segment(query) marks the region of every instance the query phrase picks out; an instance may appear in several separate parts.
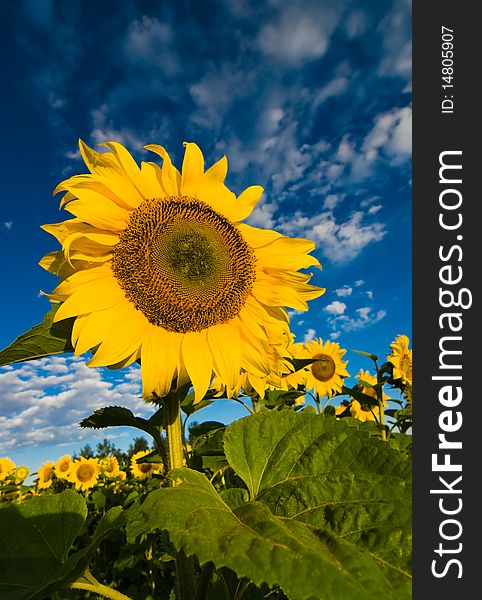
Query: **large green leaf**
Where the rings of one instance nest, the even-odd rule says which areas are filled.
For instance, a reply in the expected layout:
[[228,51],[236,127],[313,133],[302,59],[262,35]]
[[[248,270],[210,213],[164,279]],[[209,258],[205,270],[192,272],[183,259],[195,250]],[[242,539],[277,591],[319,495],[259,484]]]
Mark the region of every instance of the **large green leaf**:
[[0,510],[0,597],[4,600],[40,600],[47,597],[55,590],[78,579],[89,563],[101,541],[115,528],[122,524],[122,508],[114,507],[105,514],[99,523],[89,544],[73,554],[69,554],[73,543],[83,529],[87,514],[87,508],[84,498],[72,490],[67,490],[59,494],[44,495],[33,498],[18,505],[10,505]]
[[246,484],[252,498],[269,506],[274,514],[302,521],[313,528],[327,530],[369,551],[396,586],[407,590],[410,580],[411,544],[411,463],[407,455],[372,437],[366,428],[358,428],[344,420],[313,414],[287,413],[260,413],[234,423],[226,430],[224,440],[226,456],[229,463]]
[[177,488],[156,490],[136,512],[131,511],[128,533],[131,538],[156,528],[167,529],[175,546],[189,554],[196,554],[202,563],[212,561],[217,568],[227,567],[235,571],[238,577],[247,577],[257,584],[279,585],[292,600],[330,600],[362,598],[408,599],[411,595],[410,559],[411,541],[410,478],[411,466],[407,456],[371,436],[366,428],[316,414],[265,411],[240,420],[226,428],[224,443],[227,459],[249,490],[217,493],[204,476],[189,470],[175,471],[171,476],[183,481]]
[[58,495],[45,495],[36,497],[18,505],[13,505],[0,509],[0,598],[7,600],[14,600],[40,598],[52,582],[61,581],[65,574],[65,567],[70,547],[82,529],[87,515],[87,508],[84,498],[70,489]]
[[280,585],[291,600],[346,600],[350,599],[371,600],[379,598],[397,600],[403,596],[394,595],[384,572],[370,554],[328,531],[317,533],[300,521],[275,516],[263,503],[253,501],[243,504],[231,511],[203,474],[187,469],[177,469],[170,474],[179,482],[176,487],[158,489],[150,494],[140,508],[131,512],[127,530],[129,540],[133,540],[142,533],[156,528],[167,529],[174,545],[188,554],[196,554],[202,564],[212,561],[217,568],[228,567],[240,577],[247,577],[256,584]]
[[0,366],[44,357],[74,351],[70,341],[74,318],[66,319],[54,324],[53,319],[55,314],[58,309],[58,305],[54,305],[50,311],[46,314],[42,322],[20,336],[6,348],[0,352]]

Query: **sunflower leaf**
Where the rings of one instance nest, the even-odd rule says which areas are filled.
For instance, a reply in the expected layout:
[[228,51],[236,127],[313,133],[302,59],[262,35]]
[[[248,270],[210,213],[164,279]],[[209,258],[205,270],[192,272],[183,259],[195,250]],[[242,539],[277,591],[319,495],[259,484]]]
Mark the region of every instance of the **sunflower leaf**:
[[122,507],[112,507],[100,520],[90,542],[77,552],[71,554],[72,547],[76,539],[83,530],[87,515],[87,506],[84,498],[72,490],[66,490],[62,493],[38,496],[18,505],[10,505],[0,509],[0,593],[2,600],[40,600],[51,596],[53,592],[77,580],[87,568],[101,541],[115,529],[124,523]]
[[293,365],[294,369],[295,373],[296,372],[310,365],[315,362],[316,362],[316,358],[301,358],[303,359],[297,358],[291,358],[293,357],[286,359]]
[[131,541],[141,534],[158,529],[166,529],[176,549],[197,556],[201,565],[211,562],[219,569],[225,567],[233,570],[239,578],[246,577],[255,584],[279,585],[291,600],[343,600],[347,598],[405,600],[411,597],[410,559],[411,501],[410,479],[411,467],[409,456],[370,436],[370,430],[320,415],[287,411],[262,411],[227,426],[224,438],[224,446],[229,464],[248,489],[240,490],[232,497],[218,493],[204,475],[189,469],[177,470],[170,475],[180,484],[173,488],[161,488],[151,493],[137,511],[129,514],[127,533]]
[[53,319],[58,308],[58,305],[54,305],[50,311],[44,316],[44,320],[39,324],[35,326],[27,332],[18,337],[6,348],[0,351],[0,366],[16,363],[74,351],[70,340],[73,325],[75,318],[66,319],[53,324]]
[[134,427],[143,431],[155,438],[159,435],[159,427],[147,420],[140,417],[136,417],[129,409],[117,406],[110,406],[95,410],[93,414],[83,419],[80,423],[80,427],[98,429],[110,427],[125,426]]
[[374,361],[378,361],[378,356],[375,355],[364,351],[356,350],[351,350],[351,351],[369,358]]
[[239,578],[246,577],[259,587],[266,582],[270,587],[279,585],[291,600],[344,600],[357,597],[361,600],[386,599],[398,600],[407,596],[395,596],[390,587],[390,582],[384,577],[383,570],[369,553],[327,530],[316,530],[295,519],[286,519],[273,514],[265,504],[256,501],[244,502],[241,496],[230,508],[203,474],[189,469],[179,469],[170,473],[178,482],[177,487],[157,489],[150,494],[136,512],[131,512],[127,528],[128,541],[133,542],[138,535],[154,529],[167,529],[172,542],[178,550],[182,549],[187,555],[196,555],[201,565],[212,561],[218,570],[224,566],[233,570]]
[[66,565],[70,548],[83,527],[87,516],[87,508],[84,498],[70,489],[58,495],[38,496],[18,505],[10,505],[0,510],[0,529],[3,533],[0,537],[0,596],[5,600],[17,600],[41,598],[54,586],[60,586],[62,579],[69,573]]

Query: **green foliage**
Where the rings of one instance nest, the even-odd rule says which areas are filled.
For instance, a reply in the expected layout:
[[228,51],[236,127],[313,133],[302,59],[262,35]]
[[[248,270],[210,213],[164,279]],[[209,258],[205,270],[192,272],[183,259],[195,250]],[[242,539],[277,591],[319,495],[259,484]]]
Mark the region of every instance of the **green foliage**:
[[410,597],[410,463],[406,455],[371,437],[368,431],[336,419],[308,413],[270,412],[259,413],[233,423],[224,433],[224,447],[229,464],[244,482],[247,489],[238,488],[218,493],[204,475],[188,469],[177,470],[170,475],[179,484],[174,487],[155,490],[135,511],[129,511],[127,532],[129,541],[155,529],[166,529],[177,549],[197,556],[201,564],[212,562],[217,569],[225,567],[257,584],[279,585],[291,600],[347,600],[353,598],[380,598],[398,600]]
[[47,597],[56,590],[77,580],[85,570],[102,540],[123,522],[122,507],[116,507],[107,512],[99,522],[89,543],[73,553],[69,553],[76,539],[82,531],[87,515],[87,506],[82,496],[71,490],[66,490],[60,494],[39,496],[18,505],[10,505],[0,509],[0,530],[3,534],[0,538],[0,594],[3,600],[35,600]]
[[155,439],[159,436],[159,426],[157,423],[158,410],[153,416],[156,420],[153,422],[140,417],[136,417],[129,409],[117,406],[109,406],[97,410],[91,415],[80,422],[81,428],[92,428],[96,429],[105,428],[113,426],[130,426],[141,430],[149,434]]
[[74,351],[70,341],[74,318],[66,319],[54,324],[53,319],[59,306],[55,304],[45,316],[42,322],[17,338],[6,348],[0,352],[0,366],[44,357]]

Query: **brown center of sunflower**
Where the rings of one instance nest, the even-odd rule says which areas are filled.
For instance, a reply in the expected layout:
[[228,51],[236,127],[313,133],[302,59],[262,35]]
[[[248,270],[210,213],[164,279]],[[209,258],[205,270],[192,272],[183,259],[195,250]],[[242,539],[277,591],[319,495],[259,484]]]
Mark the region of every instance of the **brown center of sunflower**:
[[80,466],[79,466],[77,470],[77,477],[79,481],[83,483],[87,482],[93,477],[95,470],[95,469],[92,465],[88,464],[84,464]]
[[59,468],[60,472],[64,472],[68,470],[69,468],[69,462],[67,461],[63,461],[65,462],[60,463]]
[[142,473],[149,473],[153,468],[153,466],[151,464],[147,463],[137,463],[137,465],[139,469]]
[[53,469],[50,467],[46,468],[45,468],[42,475],[43,482],[49,482],[52,477]]
[[317,361],[311,364],[311,368],[313,376],[320,381],[325,382],[329,381],[335,373],[336,369],[335,363],[331,357],[325,354],[318,354],[312,357]]
[[200,331],[211,326],[229,321],[239,313],[251,291],[255,276],[254,253],[235,226],[227,219],[199,200],[187,197],[170,197],[144,201],[131,215],[129,222],[113,252],[112,269],[127,297],[146,317],[151,323],[176,332]]

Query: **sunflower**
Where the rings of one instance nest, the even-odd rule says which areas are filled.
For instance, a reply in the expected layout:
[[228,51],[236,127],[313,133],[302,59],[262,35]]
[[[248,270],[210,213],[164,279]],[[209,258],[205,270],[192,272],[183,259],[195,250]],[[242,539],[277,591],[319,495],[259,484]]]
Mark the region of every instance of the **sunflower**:
[[[378,419],[380,414],[379,406],[366,407],[362,406],[356,399],[352,398],[350,405],[350,412],[351,416],[361,421],[374,421]],[[359,388],[362,393],[371,397],[377,400],[377,395],[376,390],[371,387],[377,384],[377,377],[361,369],[356,378],[360,380]],[[382,391],[382,395],[384,406],[387,406],[387,401],[391,398]],[[360,382],[365,382],[371,386],[365,386]]]
[[71,455],[65,455],[58,460],[55,465],[55,474],[57,478],[62,479],[68,479],[68,473],[72,463]]
[[112,456],[107,456],[99,461],[100,467],[103,474],[108,477],[116,477],[120,474],[120,469],[118,461],[116,457]]
[[37,475],[38,479],[37,482],[37,486],[39,490],[46,489],[52,486],[53,480],[52,478],[54,473],[54,461],[47,461],[43,466],[39,468]]
[[72,462],[68,474],[68,480],[75,484],[75,488],[81,491],[85,491],[95,486],[97,483],[100,471],[97,458],[91,458],[79,457],[81,458]]
[[331,397],[337,392],[342,392],[343,378],[349,376],[345,368],[348,362],[341,359],[347,351],[340,348],[339,343],[328,341],[325,342],[320,338],[309,341],[304,344],[305,352],[304,358],[312,358],[317,360],[304,369],[306,380],[306,390],[313,390],[321,397]]
[[291,239],[274,231],[260,229],[241,222],[251,214],[263,191],[259,185],[248,187],[238,197],[226,187],[227,161],[225,156],[205,171],[203,154],[195,143],[186,143],[181,173],[174,167],[166,150],[157,144],[144,147],[162,157],[162,166],[144,161],[140,168],[126,149],[117,142],[106,142],[108,152],[98,153],[79,141],[80,151],[91,174],[76,175],[60,183],[54,192],[66,192],[60,204],[75,217],[62,223],[42,226],[62,244],[62,251],[48,253],[39,264],[62,279],[49,298],[61,304],[54,321],[75,317],[71,340],[77,356],[91,349],[95,352],[89,366],[121,367],[141,359],[143,397],[166,396],[174,381],[177,388],[191,381],[197,402],[204,396],[214,373],[232,394],[242,369],[258,377],[269,375],[270,367],[261,342],[266,342],[268,326],[283,332],[289,328],[286,307],[307,311],[307,301],[323,294],[325,290],[308,284],[312,275],[298,272],[301,268],[320,267],[318,260],[309,254],[314,248],[313,242],[305,239]]
[[12,460],[7,457],[0,457],[0,481],[4,480],[13,472],[15,468],[15,464]]
[[145,479],[151,476],[151,475],[160,471],[162,467],[162,465],[158,463],[137,463],[138,459],[143,457],[150,453],[149,449],[144,451],[140,451],[134,454],[131,458],[130,466],[132,475],[140,479]]
[[387,358],[389,362],[393,365],[393,379],[401,379],[404,384],[412,385],[412,349],[409,349],[409,338],[405,335],[398,335],[397,337],[390,345],[392,352]]
[[30,472],[27,466],[20,466],[15,469],[15,473],[14,473],[16,481],[18,482],[22,482],[28,477]]

